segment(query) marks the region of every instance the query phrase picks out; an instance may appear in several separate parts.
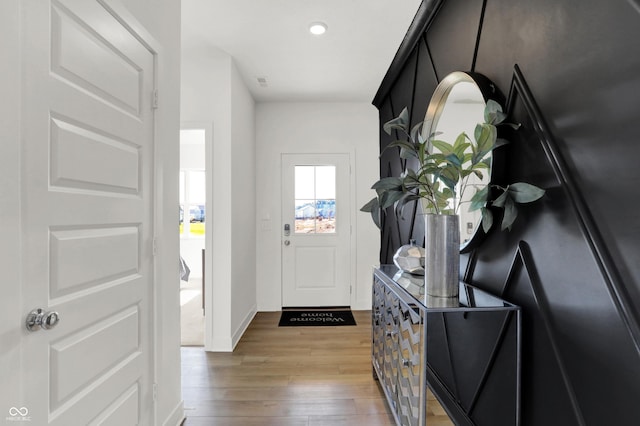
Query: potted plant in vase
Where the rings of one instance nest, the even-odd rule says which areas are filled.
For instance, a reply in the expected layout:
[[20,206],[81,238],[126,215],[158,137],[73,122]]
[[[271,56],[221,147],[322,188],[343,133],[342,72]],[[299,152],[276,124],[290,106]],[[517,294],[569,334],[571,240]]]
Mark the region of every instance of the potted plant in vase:
[[362,207],[360,211],[369,212],[377,226],[381,228],[381,216],[387,208],[394,206],[397,215],[408,202],[420,201],[425,218],[425,272],[426,294],[443,298],[457,296],[459,273],[459,234],[458,213],[462,204],[469,202],[468,211],[480,210],[482,215],[482,229],[487,233],[496,220],[491,208],[501,208],[503,212],[500,222],[502,230],[510,229],[517,217],[517,205],[537,201],[546,191],[536,186],[521,181],[505,186],[494,184],[479,184],[475,177],[482,179],[483,174],[490,172],[492,151],[508,142],[497,137],[497,125],[517,126],[503,122],[506,117],[497,101],[488,100],[484,109],[484,121],[476,125],[472,137],[464,132],[459,134],[452,143],[437,139],[438,133],[424,135],[429,123],[422,122],[409,129],[409,115],[406,108],[395,118],[384,124],[383,130],[390,135],[395,129],[407,138],[392,141],[385,149],[399,146],[401,159],[417,159],[415,168],[409,167],[399,176],[381,178],[372,187],[378,195]]

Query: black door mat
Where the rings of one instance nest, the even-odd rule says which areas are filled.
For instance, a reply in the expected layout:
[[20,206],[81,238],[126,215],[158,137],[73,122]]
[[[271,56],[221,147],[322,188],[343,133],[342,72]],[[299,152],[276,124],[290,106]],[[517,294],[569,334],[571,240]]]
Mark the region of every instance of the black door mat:
[[282,314],[279,322],[279,326],[349,326],[347,325],[355,326],[356,322],[350,309],[346,308],[283,308]]

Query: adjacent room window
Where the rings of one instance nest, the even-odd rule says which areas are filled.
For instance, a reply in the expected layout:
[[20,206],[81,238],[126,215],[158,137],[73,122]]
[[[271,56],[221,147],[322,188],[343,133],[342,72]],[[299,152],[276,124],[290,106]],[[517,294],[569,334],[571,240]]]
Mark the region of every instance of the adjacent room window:
[[302,166],[295,166],[295,233],[313,234],[326,233],[335,233],[336,225],[336,219],[335,215],[336,209],[336,166]]
[[184,129],[180,131],[181,157],[181,166],[179,179],[179,213],[180,233],[181,237],[204,237],[206,216],[205,208],[206,200],[206,183],[203,159],[204,155],[205,129]]
[[180,172],[180,234],[188,236],[197,236],[202,237],[205,233],[205,221],[206,217],[205,210],[206,191],[205,180],[205,171],[197,170],[184,170]]

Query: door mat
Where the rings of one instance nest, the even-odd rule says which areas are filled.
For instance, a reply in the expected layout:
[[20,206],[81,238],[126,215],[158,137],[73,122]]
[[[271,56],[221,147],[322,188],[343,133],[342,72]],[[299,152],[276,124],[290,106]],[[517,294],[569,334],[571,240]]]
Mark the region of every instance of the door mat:
[[279,324],[279,326],[339,326],[356,325],[356,322],[350,309],[346,308],[283,308]]

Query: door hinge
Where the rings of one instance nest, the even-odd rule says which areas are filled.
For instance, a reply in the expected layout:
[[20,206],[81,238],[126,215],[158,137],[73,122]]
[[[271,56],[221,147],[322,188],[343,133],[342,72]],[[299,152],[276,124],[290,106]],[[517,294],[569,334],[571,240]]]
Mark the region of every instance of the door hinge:
[[158,385],[157,383],[153,383],[152,390],[152,395],[153,401],[157,401],[158,391]]
[[158,89],[154,89],[152,93],[151,105],[153,109],[157,109],[158,107]]
[[157,238],[154,237],[152,243],[152,254],[153,256],[157,256],[158,252],[158,242]]

